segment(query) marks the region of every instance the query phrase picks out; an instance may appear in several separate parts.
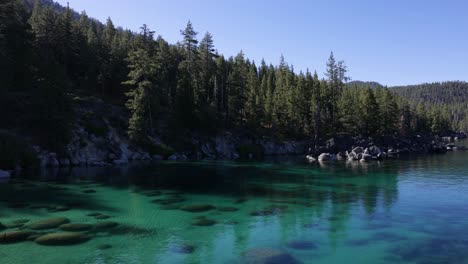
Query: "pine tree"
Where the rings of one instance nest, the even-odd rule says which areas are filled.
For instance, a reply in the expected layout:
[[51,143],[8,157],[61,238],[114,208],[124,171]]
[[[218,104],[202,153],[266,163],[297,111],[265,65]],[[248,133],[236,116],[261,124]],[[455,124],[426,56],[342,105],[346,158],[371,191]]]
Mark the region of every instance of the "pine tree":
[[106,24],[103,31],[102,38],[102,42],[105,49],[107,49],[107,51],[110,51],[114,37],[116,34],[117,33],[114,25],[110,17],[109,17],[106,22]]
[[273,119],[273,125],[279,126],[279,131],[284,134],[285,127],[287,123],[288,119],[288,115],[287,102],[289,95],[288,84],[289,72],[289,68],[285,61],[284,57],[282,55],[280,59],[280,63],[276,71],[275,76],[276,80],[275,85],[275,89],[273,95],[273,111],[272,115]]
[[186,60],[191,63],[192,62],[196,60],[198,55],[198,41],[196,38],[197,34],[198,34],[194,29],[191,22],[189,20],[188,22],[185,29],[186,30],[181,30],[181,33],[183,37],[183,44],[185,48],[186,54]]
[[420,102],[417,106],[416,109],[417,120],[416,121],[416,129],[415,127],[416,132],[421,133],[427,133],[432,130],[431,129],[431,121],[428,115],[428,113],[424,104]]
[[261,118],[260,97],[260,90],[258,78],[257,68],[253,62],[249,69],[249,70],[246,82],[246,89],[247,91],[245,103],[245,115],[247,120],[251,127],[257,127],[259,124],[259,119]]
[[332,51],[327,62],[327,69],[325,75],[328,79],[328,88],[326,94],[327,102],[326,107],[328,114],[329,122],[327,122],[329,125],[329,130],[331,134],[335,134],[335,128],[337,127],[336,120],[335,116],[336,116],[337,103],[340,96],[345,82],[350,79],[346,76],[347,68],[343,61],[336,62]]
[[449,130],[449,126],[448,119],[445,117],[440,109],[434,109],[431,115],[432,120],[431,121],[431,129],[434,134],[436,134],[440,135]]
[[380,117],[381,123],[380,121],[381,132],[384,134],[391,134],[397,131],[398,121],[398,106],[392,94],[388,88],[384,88],[382,92],[382,99],[380,100],[379,107]]
[[267,78],[266,83],[265,109],[265,119],[268,127],[270,128],[273,126],[274,118],[274,103],[275,105],[274,99],[276,87],[275,85],[276,83],[276,73],[274,68],[271,64],[270,66],[266,77]]
[[204,106],[212,103],[214,99],[214,82],[215,64],[214,60],[215,56],[215,51],[213,39],[211,33],[207,32],[200,43],[200,61],[199,65],[200,73],[200,88],[197,95],[197,101]]
[[359,134],[359,129],[360,121],[362,117],[356,110],[361,107],[360,96],[360,88],[356,87],[346,87],[343,91],[341,96],[338,102],[338,113],[339,121],[341,128],[342,132],[347,134],[354,135]]
[[128,76],[129,80],[123,83],[131,87],[130,91],[126,94],[128,98],[126,105],[131,112],[131,116],[129,120],[129,124],[128,133],[131,140],[138,143],[143,143],[153,132],[153,119],[152,114],[154,110],[154,102],[156,101],[153,97],[156,87],[156,85],[153,79],[158,67],[154,62],[145,49],[138,49],[130,54],[128,59],[129,63],[130,72]]
[[399,130],[399,134],[404,136],[408,136],[412,133],[412,129],[411,125],[412,115],[411,111],[410,106],[407,101],[403,100],[402,101],[400,107],[400,111]]
[[322,109],[324,105],[323,98],[323,91],[326,90],[326,82],[322,81],[320,83],[317,72],[315,72],[312,83],[313,90],[311,99],[310,110],[313,119],[314,141],[315,149],[317,149],[320,137],[323,134],[322,129]]
[[228,100],[228,115],[230,120],[236,125],[242,125],[244,118],[244,108],[246,85],[246,78],[248,74],[248,67],[244,57],[244,53],[242,51],[234,58],[232,70],[229,75],[227,80]]
[[361,96],[361,126],[360,124],[361,130],[361,134],[369,136],[375,135],[379,132],[380,124],[379,107],[375,98],[374,93],[370,87],[366,88]]
[[2,90],[14,88],[18,90],[22,90],[27,88],[32,84],[31,71],[31,66],[33,54],[32,46],[33,38],[30,26],[27,22],[28,16],[23,1],[17,0],[7,0],[0,3],[0,85],[0,97]]
[[291,129],[298,134],[303,134],[305,131],[305,127],[307,122],[307,118],[310,107],[309,102],[310,94],[308,90],[307,84],[306,77],[301,71],[297,77],[294,87],[292,91],[292,104],[290,104],[290,109],[289,109],[291,121],[293,122]]
[[216,59],[216,66],[215,85],[216,109],[222,120],[226,120],[227,108],[227,97],[228,99],[226,88],[227,90],[227,86],[228,66],[226,61],[223,56],[218,56]]

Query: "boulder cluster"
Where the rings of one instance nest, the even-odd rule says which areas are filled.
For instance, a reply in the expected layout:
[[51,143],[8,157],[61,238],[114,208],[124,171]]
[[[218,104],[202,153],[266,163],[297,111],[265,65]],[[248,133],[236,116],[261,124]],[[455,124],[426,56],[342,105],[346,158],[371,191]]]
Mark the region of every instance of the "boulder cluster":
[[382,137],[377,139],[367,138],[339,137],[333,138],[327,141],[325,147],[318,148],[315,152],[309,150],[310,154],[306,155],[306,159],[310,162],[320,161],[319,162],[342,160],[365,162],[375,160],[379,160],[398,157],[402,155],[416,153],[444,153],[448,151],[453,151],[468,150],[463,146],[457,146],[454,142],[455,138],[448,138],[413,136],[415,137]]

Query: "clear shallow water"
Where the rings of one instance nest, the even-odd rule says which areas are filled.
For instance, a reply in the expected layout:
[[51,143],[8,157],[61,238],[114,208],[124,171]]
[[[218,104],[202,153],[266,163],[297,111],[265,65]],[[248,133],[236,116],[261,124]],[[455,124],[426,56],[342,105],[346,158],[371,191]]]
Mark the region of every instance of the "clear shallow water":
[[[457,152],[438,156],[419,157],[415,159],[363,164],[355,163],[336,163],[310,165],[299,161],[252,163],[167,163],[119,168],[77,168],[69,170],[43,172],[0,183],[0,222],[7,225],[18,219],[28,219],[26,226],[7,229],[0,233],[25,228],[33,221],[53,217],[67,217],[74,223],[96,223],[106,221],[118,222],[119,226],[105,230],[89,230],[90,240],[80,244],[63,246],[43,246],[31,241],[0,245],[0,262],[4,264],[31,263],[446,263],[468,263],[468,153]],[[177,207],[195,204],[213,205],[202,212],[186,212]],[[207,219],[212,220],[211,226],[196,226],[194,222]],[[111,217],[104,220],[94,219],[89,213],[100,213]],[[264,261],[267,255],[278,262]],[[43,231],[47,233],[56,231],[52,229]]]

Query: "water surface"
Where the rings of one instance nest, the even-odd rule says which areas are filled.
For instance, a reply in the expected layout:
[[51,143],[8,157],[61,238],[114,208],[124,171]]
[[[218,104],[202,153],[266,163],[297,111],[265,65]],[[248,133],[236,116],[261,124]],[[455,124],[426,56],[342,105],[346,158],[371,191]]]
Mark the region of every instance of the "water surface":
[[[88,240],[76,245],[46,246],[29,241],[0,245],[0,261],[4,264],[35,263],[240,263],[468,263],[468,153],[456,152],[444,155],[426,156],[404,160],[369,163],[343,163],[309,164],[295,160],[258,163],[212,162],[181,163],[175,162],[114,168],[80,168],[46,171],[39,173],[25,173],[21,177],[0,183],[0,222],[11,228],[0,231],[29,230],[31,222],[52,217],[66,217],[73,223],[94,224],[107,221],[117,222],[118,226],[103,230],[94,228],[85,232]],[[198,205],[196,212],[184,211],[188,205]],[[13,226],[14,220],[29,220],[27,224]],[[58,232],[53,228],[37,232],[48,233]],[[97,214],[104,215],[106,219],[95,219]]]

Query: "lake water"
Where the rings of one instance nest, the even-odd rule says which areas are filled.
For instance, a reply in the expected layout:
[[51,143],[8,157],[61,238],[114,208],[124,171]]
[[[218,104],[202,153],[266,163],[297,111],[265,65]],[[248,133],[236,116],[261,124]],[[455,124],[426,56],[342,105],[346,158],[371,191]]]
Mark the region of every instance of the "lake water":
[[[91,224],[92,226],[83,225],[79,241],[65,240],[70,245],[41,245],[33,241],[20,241],[0,244],[0,264],[36,263],[296,263],[468,263],[468,152],[454,152],[444,155],[426,156],[409,159],[367,163],[346,163],[308,164],[300,160],[284,160],[259,163],[244,163],[226,162],[166,163],[115,168],[76,168],[71,170],[51,171],[36,174],[26,173],[22,177],[0,183],[0,221],[6,228],[1,233],[17,230],[27,231],[36,226],[35,235],[57,232],[55,228],[37,228],[37,221],[50,218],[65,217],[73,223]],[[102,221],[110,226],[102,227]],[[108,223],[115,222],[117,226]]]

